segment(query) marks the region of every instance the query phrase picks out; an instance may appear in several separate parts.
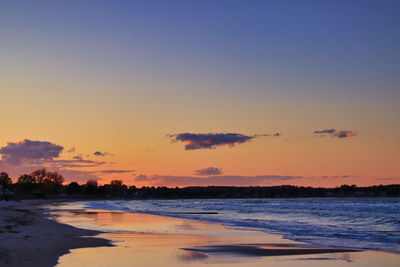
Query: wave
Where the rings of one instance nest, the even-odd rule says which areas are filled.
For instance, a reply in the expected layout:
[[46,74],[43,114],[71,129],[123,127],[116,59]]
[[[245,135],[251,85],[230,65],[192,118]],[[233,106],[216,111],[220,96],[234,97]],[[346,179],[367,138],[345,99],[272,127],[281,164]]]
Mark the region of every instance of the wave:
[[142,213],[201,220],[223,224],[232,227],[245,227],[249,229],[260,230],[268,233],[279,234],[288,239],[332,247],[345,247],[363,249],[372,249],[396,252],[400,252],[400,199],[396,198],[306,198],[302,199],[217,199],[153,200],[130,200],[88,201],[80,203],[86,208],[115,210]]

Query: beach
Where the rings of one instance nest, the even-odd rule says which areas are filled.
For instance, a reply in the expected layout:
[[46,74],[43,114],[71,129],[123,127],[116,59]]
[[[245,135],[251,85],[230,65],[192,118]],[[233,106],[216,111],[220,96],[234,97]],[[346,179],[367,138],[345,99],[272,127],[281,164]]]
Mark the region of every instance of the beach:
[[280,236],[243,228],[239,229],[202,221],[155,215],[116,211],[115,210],[83,209],[81,205],[65,202],[33,201],[24,201],[20,203],[9,203],[1,205],[0,266],[130,266],[136,263],[144,266],[264,266],[268,264],[275,266],[291,266],[295,264],[301,266],[335,266],[339,264],[345,266],[397,266],[400,261],[400,254],[377,251],[317,246],[285,239]]
[[[59,256],[69,253],[70,249],[86,247],[110,246],[110,242],[105,239],[91,237],[99,234],[99,231],[91,231],[77,228],[64,224],[58,223],[52,219],[48,218],[47,211],[43,206],[50,203],[47,201],[23,201],[22,203],[12,202],[0,202],[0,266],[56,266]],[[54,206],[58,203],[52,202]]]
[[295,1],[159,0],[103,1],[0,0],[0,115],[0,267],[123,267],[127,266],[150,267],[256,267],[260,266],[333,267],[400,266],[400,0]]

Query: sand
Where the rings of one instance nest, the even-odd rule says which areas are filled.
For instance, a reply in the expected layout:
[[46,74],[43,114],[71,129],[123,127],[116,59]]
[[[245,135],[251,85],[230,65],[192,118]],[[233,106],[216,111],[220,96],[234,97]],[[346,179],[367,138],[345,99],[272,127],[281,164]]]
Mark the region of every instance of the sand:
[[60,256],[69,252],[70,249],[76,248],[106,246],[112,245],[107,239],[88,237],[97,235],[101,232],[79,229],[65,224],[61,224],[49,218],[45,214],[47,210],[41,207],[40,204],[49,203],[44,201],[23,201],[22,203],[12,202],[0,202],[0,266],[55,266]]
[[233,229],[218,224],[161,216],[101,210],[84,210],[78,205],[31,201],[14,206],[7,205],[0,208],[0,266],[56,266],[60,267],[81,266],[190,266],[194,267],[199,266],[294,266],[352,266],[399,266],[400,254],[373,251],[362,251],[345,248],[330,248],[287,240],[278,235],[273,235],[247,229]]

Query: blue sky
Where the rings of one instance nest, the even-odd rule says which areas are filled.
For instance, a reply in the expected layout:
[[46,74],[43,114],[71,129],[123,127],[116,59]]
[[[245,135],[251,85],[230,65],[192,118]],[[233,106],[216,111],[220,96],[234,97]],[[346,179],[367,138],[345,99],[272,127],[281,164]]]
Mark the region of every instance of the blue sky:
[[[376,178],[382,169],[385,177],[400,177],[400,170],[394,164],[399,141],[400,59],[400,1],[209,1],[1,1],[0,7],[0,69],[4,79],[1,83],[0,97],[6,100],[0,109],[4,127],[0,139],[3,144],[27,138],[38,141],[51,141],[66,147],[79,146],[88,153],[98,150],[115,153],[115,165],[131,169],[131,161],[144,174],[184,175],[192,171],[213,166],[234,172],[224,171],[231,175],[268,175],[263,166],[296,176],[312,176],[312,157],[299,165],[288,161],[281,152],[293,153],[293,158],[303,159],[307,146],[317,149],[315,157],[319,158],[326,153],[333,153],[337,172],[319,175],[347,176],[347,170],[361,177],[372,172]],[[228,132],[249,135],[280,132],[285,140],[312,139],[314,130],[332,129],[358,132],[357,136],[348,147],[340,151],[307,141],[293,145],[260,141],[261,150],[233,148],[223,152],[198,152],[190,155],[170,145],[166,134],[190,133],[215,134]],[[353,156],[367,150],[374,151],[368,159],[341,158],[344,154]],[[244,168],[238,168],[231,151],[240,151]],[[342,163],[358,159],[355,167],[340,170]],[[360,170],[368,162],[378,162],[373,171]],[[187,167],[180,166],[178,158],[188,159]],[[151,174],[151,158],[158,163]],[[153,157],[143,156],[154,149]],[[253,152],[257,159],[247,160]]]

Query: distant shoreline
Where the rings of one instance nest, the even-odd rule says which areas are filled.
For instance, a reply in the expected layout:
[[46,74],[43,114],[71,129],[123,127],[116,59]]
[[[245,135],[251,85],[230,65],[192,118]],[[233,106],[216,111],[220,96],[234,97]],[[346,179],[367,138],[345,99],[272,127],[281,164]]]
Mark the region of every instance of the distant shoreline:
[[[212,199],[257,198],[351,198],[400,197],[400,184],[386,185],[378,185],[366,187],[358,187],[354,185],[343,185],[339,187],[331,188],[308,187],[288,185],[274,186],[248,186],[244,187],[230,186],[208,186],[174,187],[146,187],[136,188],[134,185],[129,187],[123,184],[119,187],[113,187],[107,184],[103,185],[95,185],[89,188],[86,184],[80,185],[76,183],[72,183],[68,185],[60,185],[57,193],[40,190],[41,186],[36,184],[35,190],[28,190],[22,185],[17,183],[9,186],[12,193],[8,198],[11,199],[60,199],[77,200],[82,199],[86,200],[107,199]],[[7,197],[0,195],[0,200]]]

